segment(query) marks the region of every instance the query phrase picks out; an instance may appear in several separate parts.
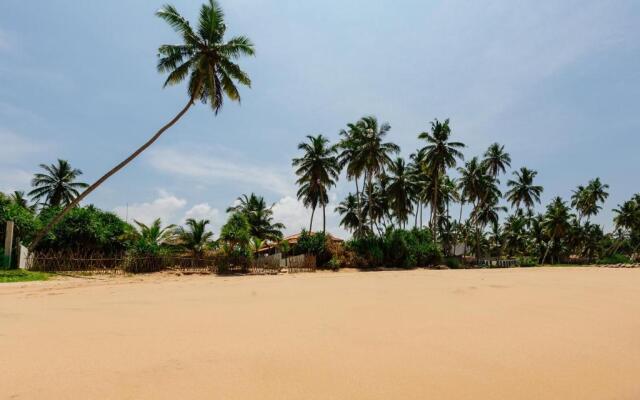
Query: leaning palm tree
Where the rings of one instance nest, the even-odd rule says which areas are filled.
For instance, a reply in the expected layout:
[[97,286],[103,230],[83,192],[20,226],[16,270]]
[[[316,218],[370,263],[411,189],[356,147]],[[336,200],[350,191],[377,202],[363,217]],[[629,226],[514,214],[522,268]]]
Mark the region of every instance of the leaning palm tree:
[[34,188],[29,194],[35,202],[39,202],[43,201],[48,206],[56,207],[61,206],[71,206],[79,196],[79,190],[88,187],[86,183],[76,181],[77,177],[83,173],[80,169],[72,168],[70,164],[66,160],[58,159],[56,164],[47,165],[40,163],[40,167],[45,170],[45,173],[36,173],[31,183]]
[[310,224],[310,232],[312,227],[315,209],[319,204],[323,210],[323,232],[326,232],[326,206],[328,203],[328,189],[335,185],[340,173],[340,165],[337,156],[337,148],[329,144],[329,140],[322,135],[313,136],[307,135],[308,142],[299,143],[298,149],[303,151],[303,156],[299,158],[294,158],[292,164],[296,168],[296,175],[299,177],[297,183],[300,187],[297,194],[299,200],[302,200],[304,205],[312,208]]
[[582,217],[585,215],[587,206],[587,199],[588,195],[587,190],[584,185],[579,185],[576,189],[572,191],[571,200],[571,206],[577,210],[578,216],[578,225],[580,222]]
[[236,83],[250,87],[251,80],[235,61],[242,56],[252,56],[254,52],[254,44],[246,36],[236,36],[225,41],[226,26],[222,9],[216,0],[209,0],[201,6],[197,27],[195,31],[183,15],[179,14],[174,6],[166,5],[155,14],[168,23],[181,37],[183,43],[175,45],[161,45],[158,50],[158,72],[168,73],[164,86],[175,85],[187,80],[188,101],[178,114],[162,127],[146,142],[129,156],[105,174],[72,201],[43,229],[37,234],[30,246],[32,250],[44,236],[76,205],[110,177],[123,168],[150,146],[168,129],[172,126],[198,101],[209,104],[216,115],[223,105],[225,96],[234,101],[240,101],[240,95]]
[[[461,151],[465,146],[462,142],[454,142],[450,141],[451,131],[448,118],[443,123],[436,119],[431,124],[431,132],[421,132],[418,137],[427,141],[427,145],[423,148],[425,155],[426,167],[428,172],[432,177],[433,182],[439,182],[441,176],[446,173],[446,169],[455,167],[458,159],[463,161],[464,157]],[[437,213],[437,209],[439,189],[436,183],[433,190],[431,224],[434,231],[434,236],[437,237],[437,230],[435,225]]]
[[483,166],[487,169],[488,173],[494,177],[496,177],[501,173],[506,173],[506,168],[511,166],[511,158],[509,154],[504,151],[504,145],[500,145],[499,143],[492,143],[484,154]]
[[537,174],[537,171],[531,170],[525,167],[521,167],[519,171],[514,171],[513,173],[517,179],[513,180],[508,180],[507,184],[511,189],[506,193],[507,199],[513,207],[519,209],[523,203],[527,210],[531,210],[535,203],[540,203],[540,196],[543,191],[543,186],[533,185],[533,181]]
[[186,220],[186,226],[189,228],[180,227],[177,232],[178,239],[180,246],[187,250],[191,251],[195,258],[201,257],[205,250],[212,245],[213,232],[207,231],[206,226],[211,222],[207,219],[197,220],[191,218]]

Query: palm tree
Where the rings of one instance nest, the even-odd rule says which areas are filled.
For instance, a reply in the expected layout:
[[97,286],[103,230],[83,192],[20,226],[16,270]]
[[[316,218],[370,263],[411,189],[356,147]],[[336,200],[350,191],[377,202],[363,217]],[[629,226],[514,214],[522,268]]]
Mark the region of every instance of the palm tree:
[[362,125],[357,123],[349,123],[346,130],[344,129],[340,131],[341,139],[337,146],[341,149],[338,159],[340,164],[340,168],[346,170],[346,175],[348,180],[354,179],[356,188],[356,195],[355,199],[357,203],[358,221],[361,225],[363,224],[362,211],[362,199],[359,184],[359,178],[364,174],[364,166],[361,159],[357,156],[363,139],[362,130]]
[[56,164],[47,165],[40,163],[40,167],[46,171],[45,173],[36,173],[31,183],[34,188],[29,194],[36,202],[44,201],[46,205],[54,207],[63,206],[67,206],[75,202],[79,195],[79,190],[87,187],[87,183],[76,182],[77,177],[82,174],[81,170],[73,168],[66,160],[58,159]]
[[35,205],[31,206],[29,206],[29,202],[26,196],[25,195],[24,191],[14,191],[9,197],[10,201],[11,201],[21,207],[29,210],[33,211],[35,207]]
[[389,167],[390,176],[389,177],[389,184],[387,189],[387,193],[389,198],[389,205],[394,216],[401,227],[405,227],[409,217],[413,210],[412,199],[415,189],[410,178],[410,173],[406,166],[405,161],[401,158],[397,158]]
[[623,203],[622,205],[618,205],[618,208],[612,210],[616,214],[614,217],[614,222],[617,229],[621,229],[625,230],[630,231],[637,227],[640,227],[640,203],[639,203],[632,199]]
[[323,212],[323,232],[326,232],[326,206],[328,203],[328,189],[335,185],[340,173],[340,165],[337,156],[337,148],[329,144],[328,139],[321,135],[315,136],[307,135],[308,143],[304,142],[298,145],[298,149],[303,151],[303,156],[299,158],[294,158],[292,164],[296,168],[296,173],[298,177],[297,183],[300,187],[297,194],[298,199],[303,201],[304,205],[312,208],[309,232],[311,231],[315,209],[318,205],[322,206]]
[[420,228],[423,224],[422,218],[423,206],[428,203],[432,197],[433,186],[430,177],[426,172],[424,155],[424,151],[419,151],[410,155],[411,161],[407,167],[409,171],[409,175],[411,180],[411,185],[414,187],[413,200],[415,204],[415,227],[418,227],[418,217],[420,221]]
[[246,216],[251,228],[251,235],[262,240],[269,240],[273,242],[277,242],[281,240],[283,236],[282,231],[286,227],[281,223],[277,222],[273,222],[273,205],[268,207],[263,197],[251,193],[250,197],[245,194],[238,198],[238,204],[227,209],[227,212],[241,212]]
[[601,183],[600,178],[596,178],[589,182],[586,188],[587,194],[586,199],[586,206],[583,210],[588,222],[591,216],[595,216],[600,211],[602,207],[600,204],[604,204],[609,195],[607,191],[610,185]]
[[[431,132],[421,132],[418,137],[427,141],[427,144],[424,149],[427,172],[432,176],[433,182],[439,182],[440,176],[446,173],[446,169],[455,167],[458,159],[463,160],[464,158],[460,149],[466,147],[462,142],[450,142],[451,131],[448,118],[443,123],[435,119],[431,124]],[[437,237],[437,232],[435,228],[435,224],[437,212],[438,196],[439,189],[437,183],[433,190],[431,223],[434,230],[434,237]]]
[[133,240],[146,247],[159,247],[174,244],[176,239],[176,228],[173,224],[162,227],[162,223],[160,218],[156,218],[150,226],[136,220],[133,220],[137,227],[132,233],[131,237]]
[[335,210],[342,218],[339,225],[354,233],[354,237],[363,237],[362,233],[360,230],[364,225],[361,224],[360,217],[359,202],[355,194],[349,193],[343,201],[339,203]]
[[507,184],[511,189],[506,193],[507,199],[513,207],[520,209],[521,205],[524,204],[527,210],[531,210],[535,203],[540,203],[540,196],[543,191],[543,186],[533,185],[533,181],[537,174],[537,171],[531,170],[525,167],[521,167],[519,171],[514,171],[513,173],[517,180],[508,180]]
[[180,15],[174,6],[167,5],[156,12],[157,16],[167,22],[180,36],[183,43],[176,45],[165,44],[159,47],[157,68],[160,73],[169,73],[163,86],[176,85],[188,78],[188,101],[178,114],[162,127],[146,142],[129,156],[97,180],[71,202],[37,234],[29,249],[34,249],[42,238],[76,205],[110,177],[123,168],[150,146],[168,129],[176,123],[190,108],[198,100],[204,103],[208,102],[216,115],[223,105],[225,95],[232,101],[240,101],[240,94],[235,82],[250,87],[251,80],[235,61],[242,56],[254,56],[254,45],[246,36],[236,36],[225,41],[226,26],[222,9],[216,0],[210,0],[201,6],[197,29],[194,30],[186,19]]
[[[386,167],[392,163],[391,155],[399,152],[400,148],[396,144],[389,142],[384,142],[385,137],[392,127],[387,123],[379,124],[375,116],[368,116],[362,118],[358,123],[358,128],[360,131],[360,144],[355,157],[354,164],[365,172],[367,185],[367,197],[370,199],[373,197],[374,184],[373,186],[374,178],[380,178]],[[373,232],[373,203],[369,201],[367,206],[370,228]]]
[[578,213],[578,224],[584,214],[585,216],[587,197],[587,189],[583,185],[579,185],[576,190],[572,191],[571,200],[571,206],[575,208]]
[[492,143],[484,154],[483,164],[491,176],[496,177],[501,173],[506,173],[506,168],[511,166],[511,158],[509,154],[504,151],[504,145],[500,145],[499,143]]
[[571,216],[570,211],[563,200],[559,197],[555,197],[547,207],[547,210],[543,217],[542,226],[546,233],[551,238],[546,248],[546,250],[541,263],[544,263],[551,247],[553,245],[554,249],[558,249],[558,241],[564,237],[568,232],[570,228],[570,220]]
[[180,245],[193,253],[194,257],[199,258],[203,253],[212,243],[213,233],[206,230],[206,226],[211,222],[207,219],[197,220],[191,218],[186,220],[187,229],[180,227],[177,232]]

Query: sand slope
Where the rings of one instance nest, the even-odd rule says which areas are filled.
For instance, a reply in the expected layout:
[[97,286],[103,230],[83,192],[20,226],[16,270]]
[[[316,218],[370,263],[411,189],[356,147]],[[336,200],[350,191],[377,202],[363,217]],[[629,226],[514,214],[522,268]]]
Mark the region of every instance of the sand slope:
[[30,399],[437,399],[640,399],[640,269],[628,270],[588,268],[538,268],[532,269],[299,274],[287,276],[230,277],[195,276],[187,277],[153,276],[0,285],[0,398]]

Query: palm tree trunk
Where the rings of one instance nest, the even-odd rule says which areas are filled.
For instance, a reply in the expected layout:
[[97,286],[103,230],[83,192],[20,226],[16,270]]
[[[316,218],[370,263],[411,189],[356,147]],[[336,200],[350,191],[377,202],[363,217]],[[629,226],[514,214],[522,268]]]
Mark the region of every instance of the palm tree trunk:
[[416,204],[415,217],[414,228],[417,228],[418,224],[418,214],[420,206],[420,202],[418,200]]
[[150,146],[168,129],[174,125],[189,109],[194,103],[193,96],[180,112],[166,124],[157,131],[151,138],[128,157],[113,168],[91,185],[82,193],[69,204],[40,231],[30,245],[28,250],[33,251],[41,240],[56,224],[60,222],[65,215],[105,181],[123,168]]
[[361,196],[359,188],[359,184],[358,181],[359,177],[356,175],[354,181],[355,179],[356,191],[356,196],[357,204],[356,204],[358,212],[358,226],[360,233],[362,230],[362,222],[361,201]]
[[369,173],[367,179],[368,177],[368,197],[369,195],[368,202],[368,212],[371,232],[373,232],[373,227],[372,206],[372,178],[371,173]]
[[433,202],[432,207],[432,217],[431,224],[434,238],[437,242],[437,212],[438,208],[437,203],[438,199],[439,179],[439,171],[436,171],[435,175],[434,188]]
[[314,215],[316,206],[314,205],[312,208],[312,212],[310,222],[309,233],[313,232],[312,231],[312,227]]
[[548,255],[550,247],[549,243],[553,242],[555,239],[555,232],[554,235],[552,235],[551,239],[547,245],[545,251],[545,253],[542,259],[541,264],[545,264],[544,263]]
[[323,203],[322,207],[323,211],[323,233],[326,233],[326,205]]

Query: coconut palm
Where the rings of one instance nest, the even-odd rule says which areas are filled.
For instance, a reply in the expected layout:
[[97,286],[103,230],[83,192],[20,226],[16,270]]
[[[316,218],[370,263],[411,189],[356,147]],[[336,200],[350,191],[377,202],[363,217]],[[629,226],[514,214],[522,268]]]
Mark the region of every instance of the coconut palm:
[[136,220],[133,220],[137,228],[131,233],[130,238],[137,242],[141,245],[147,247],[158,247],[175,244],[176,240],[176,226],[172,224],[163,227],[160,218],[157,218],[149,225],[143,223]]
[[[465,146],[463,143],[450,141],[451,131],[448,118],[443,123],[436,119],[431,124],[431,132],[423,132],[418,135],[419,138],[426,140],[427,144],[424,148],[424,154],[427,172],[430,174],[434,182],[439,182],[441,176],[446,173],[446,169],[455,167],[458,159],[463,161],[464,157],[461,151]],[[434,188],[432,202],[432,213],[431,222],[434,229],[434,236],[437,237],[437,231],[434,224],[436,219],[439,188],[436,184]]]
[[188,228],[180,227],[177,232],[178,240],[181,247],[192,252],[195,257],[200,257],[206,249],[210,247],[213,241],[213,233],[206,230],[206,226],[211,222],[207,219],[197,220],[190,218],[185,223]]
[[125,159],[100,178],[72,201],[43,229],[37,234],[31,245],[32,250],[46,233],[62,219],[64,215],[105,181],[128,164],[156,141],[163,133],[177,122],[198,101],[209,104],[216,115],[223,105],[225,96],[232,101],[240,101],[240,94],[236,84],[251,86],[251,80],[236,62],[241,56],[252,56],[254,52],[254,44],[245,36],[235,36],[225,41],[226,26],[222,9],[216,0],[209,0],[200,7],[199,19],[195,30],[190,24],[177,10],[174,6],[167,5],[156,12],[157,16],[167,22],[179,35],[182,40],[182,44],[164,44],[159,47],[157,68],[159,72],[168,74],[164,86],[176,85],[188,79],[187,87],[188,99],[186,105],[167,123],[163,126],[146,142]]
[[14,191],[9,197],[10,201],[11,201],[21,207],[32,211],[35,209],[35,205],[30,206],[28,198],[25,195],[24,191]]
[[243,195],[237,199],[237,204],[228,208],[226,212],[241,212],[246,216],[251,228],[251,235],[262,240],[269,240],[273,242],[277,242],[281,240],[283,235],[282,231],[286,227],[281,223],[277,222],[273,222],[273,204],[269,207],[262,196],[258,196],[252,193],[249,196]]
[[596,178],[588,182],[586,189],[586,203],[584,209],[582,210],[588,221],[589,221],[590,217],[597,215],[602,208],[602,203],[603,205],[609,195],[607,191],[610,185],[604,184],[600,181],[600,178]]
[[407,167],[413,188],[414,186],[413,200],[415,204],[415,226],[418,227],[418,217],[420,221],[419,226],[422,227],[423,223],[422,218],[423,206],[429,202],[432,197],[433,186],[431,177],[426,173],[424,151],[419,151],[410,155],[411,161]]
[[339,225],[354,233],[354,237],[362,237],[364,234],[359,230],[367,226],[362,224],[361,225],[360,216],[359,201],[356,195],[349,193],[343,201],[339,203],[335,210],[342,218]]
[[511,166],[511,158],[509,154],[504,151],[504,145],[500,145],[499,143],[492,143],[484,154],[483,164],[489,173],[489,174],[496,178],[500,173],[506,173],[506,168]]
[[340,173],[340,164],[337,157],[337,148],[329,144],[328,139],[321,135],[313,136],[307,135],[308,142],[299,143],[298,149],[303,151],[303,156],[299,158],[294,158],[292,164],[296,168],[296,175],[299,177],[296,183],[300,186],[297,195],[298,199],[303,201],[303,204],[307,207],[311,207],[312,211],[309,231],[312,230],[313,219],[316,207],[319,205],[323,208],[323,232],[326,232],[326,206],[328,203],[328,189],[335,185]]
[[579,185],[576,189],[572,191],[571,200],[571,206],[577,210],[578,214],[578,223],[580,222],[581,218],[585,215],[587,199],[588,195],[587,190],[583,185]]
[[555,249],[559,249],[559,241],[567,234],[570,229],[570,223],[571,215],[570,210],[565,203],[560,197],[555,197],[547,207],[546,213],[543,215],[542,226],[546,233],[551,238],[546,248],[545,254],[542,259],[542,263],[544,263],[551,247]]
[[633,199],[623,203],[622,205],[618,205],[618,208],[612,210],[616,214],[614,217],[614,222],[617,229],[621,229],[623,230],[630,231],[639,227],[640,227],[640,203]]
[[79,195],[79,190],[88,187],[86,183],[75,181],[82,173],[81,169],[72,168],[67,160],[58,159],[56,164],[47,165],[45,164],[40,164],[40,168],[44,169],[46,173],[36,173],[31,183],[34,189],[28,193],[37,203],[43,201],[48,206],[66,206],[74,203],[74,199],[77,199]]
[[341,169],[345,168],[347,179],[355,181],[356,191],[355,199],[357,203],[358,221],[361,225],[363,224],[362,211],[362,201],[359,183],[360,178],[364,172],[364,166],[358,155],[363,136],[362,133],[362,124],[355,123],[348,123],[346,128],[340,131],[341,140],[338,144],[340,151],[338,158]]
[[[368,116],[362,118],[358,123],[358,128],[360,132],[359,146],[355,158],[354,163],[357,167],[364,171],[366,175],[367,191],[367,196],[370,200],[373,196],[374,184],[374,180],[382,175],[387,167],[392,163],[391,155],[397,153],[401,150],[396,144],[383,141],[392,127],[387,123],[379,124],[376,117],[372,116]],[[367,212],[371,231],[373,231],[374,217],[373,202],[368,202]]]
[[389,184],[387,190],[389,201],[389,205],[392,213],[399,225],[404,227],[413,209],[412,199],[415,189],[411,180],[410,173],[403,158],[397,158],[389,167],[390,176],[389,177]]
[[543,186],[533,185],[533,181],[537,174],[537,171],[531,170],[525,167],[521,167],[519,171],[514,171],[513,174],[516,178],[515,180],[509,179],[506,185],[511,188],[506,194],[508,200],[512,206],[520,209],[521,205],[525,206],[527,210],[531,210],[535,203],[540,203],[540,196],[543,191]]

